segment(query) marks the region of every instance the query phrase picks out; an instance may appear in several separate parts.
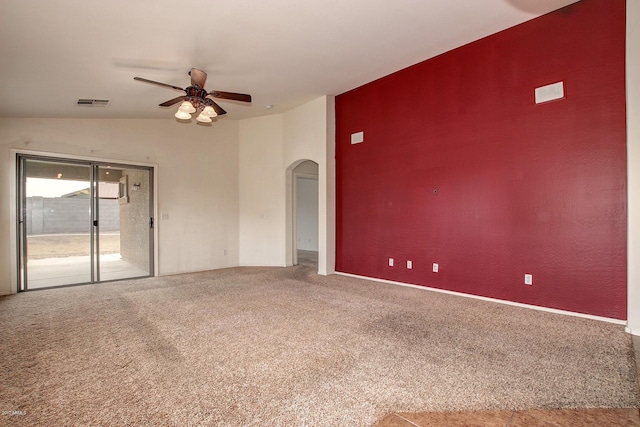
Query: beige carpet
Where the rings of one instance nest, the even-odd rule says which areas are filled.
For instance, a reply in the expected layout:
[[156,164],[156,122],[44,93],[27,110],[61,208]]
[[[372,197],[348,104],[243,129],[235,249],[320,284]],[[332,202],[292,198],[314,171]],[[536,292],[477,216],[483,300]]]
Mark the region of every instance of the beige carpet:
[[0,425],[122,425],[319,426],[369,426],[391,411],[418,411],[600,407],[639,407],[632,341],[621,326],[419,290],[338,276],[320,277],[307,264],[292,268],[242,268],[34,292],[0,298]]

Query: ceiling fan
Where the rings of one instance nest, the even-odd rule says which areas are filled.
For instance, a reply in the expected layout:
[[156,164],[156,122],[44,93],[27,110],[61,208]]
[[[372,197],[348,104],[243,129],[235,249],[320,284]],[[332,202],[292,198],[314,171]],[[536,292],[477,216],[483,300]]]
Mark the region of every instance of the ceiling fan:
[[207,75],[204,71],[194,68],[188,73],[191,77],[191,85],[184,89],[173,85],[162,83],[139,77],[133,77],[136,80],[180,91],[184,91],[186,95],[180,96],[160,104],[161,107],[167,107],[182,102],[175,115],[176,119],[187,120],[191,119],[191,114],[196,113],[198,109],[203,108],[195,120],[201,123],[210,123],[212,118],[227,113],[213,99],[218,99],[248,102],[252,100],[250,95],[230,92],[216,91],[207,92],[204,88],[207,79]]

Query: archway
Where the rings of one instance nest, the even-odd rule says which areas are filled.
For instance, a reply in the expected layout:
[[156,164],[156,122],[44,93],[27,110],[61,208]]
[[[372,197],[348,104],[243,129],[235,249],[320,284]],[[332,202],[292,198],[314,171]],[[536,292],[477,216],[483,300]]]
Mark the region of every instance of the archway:
[[295,162],[287,168],[287,222],[286,266],[296,265],[300,263],[317,268],[319,252],[319,165],[315,162],[304,158]]

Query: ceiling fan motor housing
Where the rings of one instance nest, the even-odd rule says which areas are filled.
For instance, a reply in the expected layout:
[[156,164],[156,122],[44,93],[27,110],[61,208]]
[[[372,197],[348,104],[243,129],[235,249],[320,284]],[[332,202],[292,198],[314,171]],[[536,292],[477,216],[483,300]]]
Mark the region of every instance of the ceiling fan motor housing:
[[191,102],[196,109],[203,105],[210,105],[206,102],[206,98],[208,94],[206,90],[203,89],[196,86],[190,86],[185,89],[186,95],[185,100]]

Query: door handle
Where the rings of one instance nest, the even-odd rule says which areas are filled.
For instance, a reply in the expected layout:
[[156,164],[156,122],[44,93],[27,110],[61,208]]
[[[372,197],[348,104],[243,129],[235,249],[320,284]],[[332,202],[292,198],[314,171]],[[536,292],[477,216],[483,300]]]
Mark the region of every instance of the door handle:
[[98,225],[98,220],[94,220],[93,222],[93,226],[97,227]]

